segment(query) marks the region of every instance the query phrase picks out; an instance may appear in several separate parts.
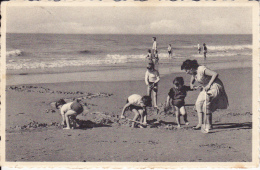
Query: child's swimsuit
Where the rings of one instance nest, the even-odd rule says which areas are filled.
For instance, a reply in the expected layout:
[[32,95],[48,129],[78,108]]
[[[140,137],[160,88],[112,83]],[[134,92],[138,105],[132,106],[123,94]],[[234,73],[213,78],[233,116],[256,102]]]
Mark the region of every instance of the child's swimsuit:
[[75,111],[75,113],[76,111],[78,115],[79,114],[83,112],[83,108],[81,104],[75,101],[71,104],[71,109]]
[[185,105],[185,101],[184,100],[187,94],[187,91],[191,91],[190,86],[184,86],[179,90],[175,88],[171,88],[168,94],[172,100],[172,104],[177,107],[180,108]]
[[134,95],[129,96],[126,102],[126,103],[130,103],[131,105],[129,107],[130,110],[134,109],[139,110],[139,109],[143,109],[144,108],[140,105],[143,103],[142,98],[143,97],[137,94],[132,94]]

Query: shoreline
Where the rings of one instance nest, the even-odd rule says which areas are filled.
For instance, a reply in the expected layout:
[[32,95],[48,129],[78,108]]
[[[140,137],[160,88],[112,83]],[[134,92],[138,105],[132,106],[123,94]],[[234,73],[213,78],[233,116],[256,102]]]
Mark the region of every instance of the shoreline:
[[[44,74],[36,73],[18,74],[7,74],[7,78],[6,85],[11,85],[34,84],[38,84],[66,82],[75,82],[88,81],[95,82],[93,81],[102,82],[127,81],[143,80],[146,69],[145,68],[147,62],[143,62],[133,66],[131,64],[123,66],[115,66],[89,67],[84,70],[80,70],[80,72],[63,72]],[[243,62],[239,61],[234,61],[232,62],[209,62],[206,66],[213,70],[231,69],[238,68],[252,68],[252,62],[250,61]],[[156,66],[156,69],[159,70],[160,78],[173,73],[180,73],[184,71],[180,70],[179,62],[174,63],[163,63]]]
[[[67,73],[77,72],[94,71],[103,71],[115,69],[136,68],[145,68],[148,61],[146,59],[142,60],[138,61],[140,62],[135,62],[119,63],[115,64],[97,65],[72,66],[44,68],[24,69],[6,69],[6,74],[9,75],[18,75],[39,74],[46,74]],[[252,59],[247,59],[249,58],[253,58],[250,56],[238,56],[234,57],[229,57],[225,58],[223,57],[216,58],[218,57],[213,57],[207,58],[207,62],[205,62],[209,64],[220,63],[227,63],[227,62],[232,64],[234,62],[252,62]],[[175,57],[168,59],[162,59],[158,61],[164,66],[168,67],[177,66],[177,67],[181,65],[184,60],[188,59],[189,58],[184,57],[180,58],[173,58]],[[189,59],[194,60],[195,59],[200,63],[204,63],[204,61],[203,56],[199,58],[190,57]]]

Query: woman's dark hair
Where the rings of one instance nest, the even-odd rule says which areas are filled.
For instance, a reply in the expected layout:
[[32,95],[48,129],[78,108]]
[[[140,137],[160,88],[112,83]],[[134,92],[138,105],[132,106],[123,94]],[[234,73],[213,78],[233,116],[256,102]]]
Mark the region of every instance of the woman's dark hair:
[[183,77],[177,77],[173,80],[173,84],[178,83],[182,85],[184,85],[184,81]]
[[64,101],[64,99],[61,99],[55,103],[55,106],[58,110],[58,106],[63,105],[67,102]]
[[181,70],[186,69],[184,70],[196,69],[200,66],[199,65],[197,61],[198,60],[191,60],[187,59],[186,62],[185,60],[181,66]]
[[151,53],[151,49],[148,49],[148,52]]
[[144,96],[143,95],[142,100],[145,106],[151,106],[152,105],[151,101],[152,101],[150,96]]

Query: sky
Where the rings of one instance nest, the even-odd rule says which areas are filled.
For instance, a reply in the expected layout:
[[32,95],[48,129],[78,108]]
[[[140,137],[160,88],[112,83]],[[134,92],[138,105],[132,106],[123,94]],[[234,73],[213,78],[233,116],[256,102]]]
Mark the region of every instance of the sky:
[[70,7],[66,6],[29,6],[25,7],[13,6],[7,6],[6,19],[7,28],[6,33],[50,33],[73,34],[252,34],[252,11],[251,7],[215,7],[211,6],[203,7],[177,7],[171,6],[153,7],[141,6],[129,7],[125,6],[121,7],[105,6],[74,6]]

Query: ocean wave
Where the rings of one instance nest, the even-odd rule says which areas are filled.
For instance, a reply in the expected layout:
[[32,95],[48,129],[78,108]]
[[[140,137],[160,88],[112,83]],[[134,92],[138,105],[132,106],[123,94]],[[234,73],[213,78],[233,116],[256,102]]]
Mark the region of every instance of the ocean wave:
[[102,59],[96,60],[92,59],[78,60],[69,60],[63,59],[65,60],[47,61],[24,61],[14,62],[14,60],[8,61],[8,63],[6,65],[7,69],[11,70],[24,69],[36,69],[41,68],[39,69],[52,68],[58,68],[70,66],[78,66],[95,65],[99,65],[116,64],[123,63],[126,61],[116,59],[112,60],[107,58],[108,59]]
[[[252,49],[252,45],[248,45],[248,44],[246,45],[234,45],[218,46],[207,46],[208,51],[224,51],[235,50],[239,50]],[[197,49],[197,46],[193,46],[196,47]]]
[[[34,57],[29,59],[21,57],[17,58],[7,58],[7,69],[13,70],[22,69],[34,69],[41,68],[39,69],[54,68],[58,68],[72,66],[80,66],[97,65],[120,64],[135,62],[146,61],[147,54],[128,55],[116,54],[107,54],[105,57],[101,58],[101,56],[91,57],[79,57],[77,58],[69,56],[63,55],[65,56],[57,58],[55,57],[38,58]],[[242,55],[247,56],[251,56],[253,53],[247,50],[237,51],[213,51],[209,50],[206,57],[229,57]],[[183,53],[173,53],[172,56],[174,58],[184,58],[188,56],[196,57],[198,58],[203,57],[203,53],[199,54]],[[160,60],[168,60],[169,58],[168,53],[159,53],[158,55]],[[15,54],[22,55],[22,51],[14,51],[9,54]]]
[[78,52],[82,53],[90,53],[90,51],[88,50],[83,50]]
[[23,55],[23,51],[19,49],[15,49],[17,50],[6,51],[6,57],[15,56],[22,56]]
[[[127,55],[113,54],[109,54],[105,57],[107,57],[107,59],[118,60],[128,61],[135,60],[145,60],[147,56],[147,54],[133,55]],[[160,59],[167,59],[169,58],[169,54],[167,53],[159,53],[158,56]],[[175,55],[173,52],[172,56],[174,57]]]
[[[252,56],[252,53],[248,52],[243,52],[239,53],[235,52],[231,53],[233,52],[227,52],[229,53],[225,52],[220,52],[210,53],[210,52],[205,56],[210,57],[228,57],[239,56],[243,55],[244,56]],[[193,57],[197,57],[199,58],[204,57],[204,54],[202,53],[200,54],[195,54],[191,56]]]
[[[66,57],[57,59],[55,58],[45,58],[44,61],[36,60],[35,58],[29,59],[23,59],[19,58],[19,60],[17,59],[8,59],[6,65],[8,70],[27,69],[34,69],[41,68],[39,69],[52,68],[58,68],[70,66],[77,66],[98,65],[118,64],[122,64],[130,62],[136,62],[145,61],[146,59],[146,55],[128,55],[112,54],[108,54],[106,57],[102,58],[87,58],[83,57],[76,59],[72,59],[72,57]],[[160,59],[168,59],[168,53],[160,53],[159,56]],[[173,57],[181,57],[174,54],[173,53]]]

